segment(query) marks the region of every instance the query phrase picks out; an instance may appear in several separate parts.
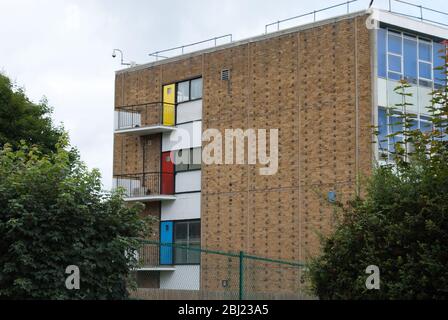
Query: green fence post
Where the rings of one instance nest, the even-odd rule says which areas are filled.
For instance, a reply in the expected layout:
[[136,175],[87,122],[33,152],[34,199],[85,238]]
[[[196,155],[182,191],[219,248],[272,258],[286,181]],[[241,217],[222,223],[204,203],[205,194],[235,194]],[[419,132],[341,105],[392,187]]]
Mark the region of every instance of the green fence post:
[[244,298],[244,252],[240,250],[239,259],[239,300],[243,300]]

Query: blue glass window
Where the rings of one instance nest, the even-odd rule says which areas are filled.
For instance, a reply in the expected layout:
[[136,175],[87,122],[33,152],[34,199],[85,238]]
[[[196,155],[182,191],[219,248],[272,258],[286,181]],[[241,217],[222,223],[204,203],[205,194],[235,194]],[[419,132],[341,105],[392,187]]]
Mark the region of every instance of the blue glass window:
[[403,137],[399,136],[395,136],[391,138],[389,151],[392,153],[394,153],[396,151],[395,144],[398,143],[402,143],[403,141]]
[[419,44],[419,59],[424,61],[431,62],[432,62],[432,56],[431,47],[431,43],[426,42],[422,42],[420,39]]
[[419,128],[419,123],[417,119],[411,119],[410,123],[411,127],[410,125],[410,130],[418,130]]
[[390,72],[388,74],[388,78],[394,80],[401,80],[401,74]]
[[404,77],[411,81],[408,82],[415,82],[411,80],[413,80],[417,79],[417,44],[416,40],[409,39],[405,38],[404,41],[404,52],[403,56],[404,60]]
[[390,121],[391,133],[392,134],[404,131],[403,130],[403,118],[399,115],[394,115],[390,117]]
[[401,73],[401,57],[389,54],[389,71],[398,72],[396,73]]
[[399,54],[401,55],[402,53],[402,39],[401,34],[396,34],[389,31],[388,42],[388,51],[392,53]]
[[387,134],[388,136],[387,117],[387,111],[383,108],[379,108],[378,113],[378,132],[379,130],[378,138],[379,140],[380,150],[386,150],[388,149],[387,145],[388,143]]
[[[443,58],[444,53],[443,51],[445,47],[442,44],[438,43],[434,43],[433,48],[433,55],[434,67],[438,67],[443,66],[445,62]],[[434,70],[434,81],[435,83],[440,85],[444,85],[446,77],[447,76],[443,74],[443,70]]]
[[423,132],[431,132],[433,130],[432,127],[432,122],[431,122],[429,117],[421,117],[420,124],[420,130]]
[[432,70],[431,65],[430,63],[420,62],[419,65],[419,77],[422,78],[428,79],[432,79]]
[[386,44],[387,30],[383,29],[378,29],[377,35],[378,39],[377,38],[378,51],[377,56],[378,54],[378,76],[381,77],[386,77],[386,65],[387,67],[386,60],[387,56],[386,55]]

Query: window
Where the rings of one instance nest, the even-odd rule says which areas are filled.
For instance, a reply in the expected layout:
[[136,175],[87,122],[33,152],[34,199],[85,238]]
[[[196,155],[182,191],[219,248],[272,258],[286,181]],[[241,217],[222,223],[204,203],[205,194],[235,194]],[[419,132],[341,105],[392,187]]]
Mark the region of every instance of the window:
[[377,54],[378,58],[378,76],[381,77],[386,78],[387,76],[387,55],[386,57],[387,49],[387,45],[386,40],[387,34],[387,30],[385,29],[379,28],[377,34],[377,42],[378,50]]
[[418,48],[419,54],[419,78],[423,78],[422,79],[431,81],[432,79],[432,46],[431,42],[426,41],[421,39],[419,39],[419,44]]
[[200,78],[191,81],[191,100],[201,99],[202,97],[202,86],[203,88],[202,78]]
[[388,51],[395,54],[400,55],[402,54],[402,38],[401,33],[396,33],[392,31],[389,31],[388,42]]
[[[443,57],[445,48],[445,46],[439,43],[434,42],[433,45],[433,66],[436,67],[440,67],[444,65],[445,61]],[[443,70],[434,70],[434,81],[436,86],[439,87],[444,85],[447,77],[443,72]]]
[[190,100],[190,82],[188,81],[184,82],[182,82],[177,85],[177,102],[180,103],[185,102]]
[[[391,113],[386,110],[387,109],[379,106],[378,113],[378,139],[380,155],[380,159],[390,161],[392,157],[391,156],[395,151],[395,144],[399,142],[403,142],[404,140],[403,134],[397,134],[406,130],[402,116],[402,113],[395,111]],[[414,119],[411,120],[410,125],[410,130],[414,130],[418,129],[422,132],[429,132],[433,130],[433,125],[430,117],[421,115],[416,115]],[[393,134],[396,134],[395,136],[389,136]]]
[[174,223],[174,244],[183,247],[174,247],[174,264],[200,264],[200,251],[189,250],[189,248],[200,248],[200,220],[195,220],[193,221],[178,221]]
[[[433,74],[433,67],[436,59],[435,49],[441,50],[439,46],[430,40],[388,29],[379,29],[378,34],[378,76],[382,77],[386,77],[393,80],[400,80],[403,78],[412,83],[432,87],[434,77]],[[440,58],[436,58],[439,64],[443,63]],[[441,85],[441,81],[436,81],[435,85]],[[440,72],[435,74],[440,75]]]
[[202,78],[198,78],[198,79],[191,80],[178,83],[177,86],[177,103],[182,103],[194,100],[201,99],[202,97],[202,88],[203,84],[202,82]]
[[174,151],[175,168],[175,172],[181,172],[197,170],[201,170],[202,156],[202,148],[193,148],[191,149],[186,149]]
[[408,82],[416,84],[418,79],[417,68],[417,39],[410,37],[405,37],[403,42],[404,46],[403,51],[404,76]]

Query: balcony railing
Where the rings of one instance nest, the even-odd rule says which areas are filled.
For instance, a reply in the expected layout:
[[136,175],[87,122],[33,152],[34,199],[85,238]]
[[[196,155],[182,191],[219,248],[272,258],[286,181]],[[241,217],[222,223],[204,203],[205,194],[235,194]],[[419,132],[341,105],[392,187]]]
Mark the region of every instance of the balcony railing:
[[159,267],[160,265],[160,247],[158,246],[146,244],[142,246],[138,252],[139,261],[142,268],[148,268]]
[[[115,175],[113,185],[115,189],[120,187],[125,189],[125,196],[130,199],[135,198],[148,198],[160,196],[174,195],[174,173],[152,172],[153,173],[131,174],[116,176]],[[153,199],[157,201],[157,198]]]
[[115,131],[130,130],[137,130],[149,127],[160,126],[164,126],[164,105],[174,106],[171,104],[159,102],[154,103],[128,106],[116,108],[115,113]]

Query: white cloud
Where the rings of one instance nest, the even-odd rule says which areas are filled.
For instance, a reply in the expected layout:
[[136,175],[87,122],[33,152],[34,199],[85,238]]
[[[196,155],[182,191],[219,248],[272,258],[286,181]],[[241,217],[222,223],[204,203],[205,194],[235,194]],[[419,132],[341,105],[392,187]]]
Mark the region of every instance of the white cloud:
[[[0,0],[0,70],[5,70],[8,75],[26,88],[31,99],[38,101],[44,94],[54,108],[54,117],[57,122],[63,122],[69,131],[72,143],[79,148],[82,158],[91,168],[97,167],[101,170],[105,188],[110,188],[112,179],[113,114],[114,92],[114,70],[121,69],[118,59],[112,60],[111,53],[113,48],[123,49],[126,60],[135,60],[139,63],[151,61],[147,54],[154,51],[232,32],[235,40],[263,33],[265,24],[284,18],[343,2],[339,0],[298,1],[294,0],[261,1],[257,0],[191,0],[187,1],[175,0],[170,2],[141,0],[94,0],[84,1],[62,0]],[[444,0],[433,0],[428,5],[448,12],[448,3]],[[360,0],[352,9],[366,8],[370,0]],[[375,0],[376,5],[386,8],[388,0]]]

